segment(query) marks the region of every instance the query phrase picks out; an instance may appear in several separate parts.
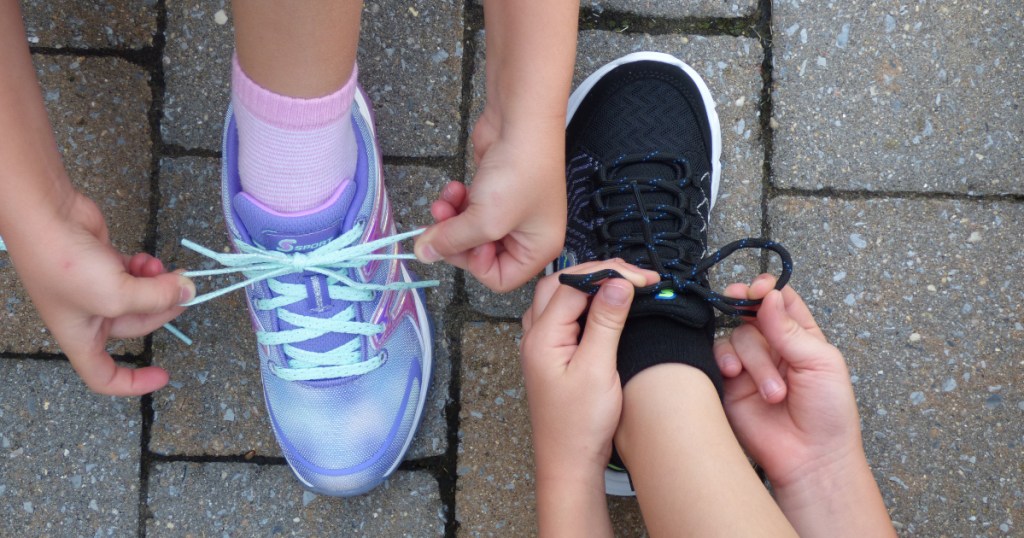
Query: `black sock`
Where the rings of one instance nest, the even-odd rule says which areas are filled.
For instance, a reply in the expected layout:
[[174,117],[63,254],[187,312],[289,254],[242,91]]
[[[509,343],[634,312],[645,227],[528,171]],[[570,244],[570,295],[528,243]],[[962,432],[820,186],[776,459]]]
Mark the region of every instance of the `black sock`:
[[680,363],[690,365],[704,372],[712,381],[721,399],[723,392],[723,378],[713,354],[713,318],[708,322],[708,326],[699,328],[689,325],[665,316],[654,315],[629,318],[620,339],[618,350],[617,367],[623,387],[634,376],[642,370],[661,363]]

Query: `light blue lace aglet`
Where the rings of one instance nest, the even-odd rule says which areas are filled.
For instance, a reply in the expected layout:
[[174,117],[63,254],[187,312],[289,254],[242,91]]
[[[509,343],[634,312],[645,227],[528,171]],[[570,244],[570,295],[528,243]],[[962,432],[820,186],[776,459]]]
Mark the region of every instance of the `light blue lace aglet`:
[[166,330],[183,342],[187,346],[191,346],[194,341],[170,323],[167,323],[162,326]]

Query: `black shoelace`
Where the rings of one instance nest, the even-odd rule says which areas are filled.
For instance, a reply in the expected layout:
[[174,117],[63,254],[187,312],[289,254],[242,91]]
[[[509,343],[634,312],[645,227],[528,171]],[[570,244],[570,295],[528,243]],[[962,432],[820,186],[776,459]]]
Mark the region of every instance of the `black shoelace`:
[[[700,189],[701,178],[692,178],[689,163],[679,155],[656,154],[624,156],[596,172],[601,186],[592,195],[591,202],[597,216],[604,221],[596,231],[599,241],[598,258],[603,259],[618,257],[639,267],[657,271],[662,280],[653,285],[637,288],[636,294],[659,294],[670,289],[669,298],[676,293],[689,293],[699,297],[727,315],[756,316],[756,311],[749,308],[761,304],[761,300],[752,300],[726,297],[700,283],[708,270],[738,250],[747,249],[762,249],[775,252],[781,259],[782,271],[774,287],[780,291],[790,279],[792,272],[792,258],[783,246],[768,239],[750,238],[732,242],[708,257],[694,256],[690,250],[704,251],[704,246],[695,233],[704,232],[705,221],[700,212],[700,206],[711,201],[705,200],[695,208],[684,207],[684,188]],[[622,278],[618,272],[608,269],[586,274],[561,274],[558,281],[590,294],[595,294],[600,287],[595,283],[608,278]],[[674,178],[632,176],[622,172],[626,166],[656,164],[674,171]],[[670,197],[678,203],[668,205],[657,200]],[[628,233],[612,233],[611,226],[616,226]],[[633,196],[630,203],[622,204],[622,196]],[[689,250],[683,248],[684,241],[694,247]],[[618,197],[618,205],[610,203],[613,196]]]

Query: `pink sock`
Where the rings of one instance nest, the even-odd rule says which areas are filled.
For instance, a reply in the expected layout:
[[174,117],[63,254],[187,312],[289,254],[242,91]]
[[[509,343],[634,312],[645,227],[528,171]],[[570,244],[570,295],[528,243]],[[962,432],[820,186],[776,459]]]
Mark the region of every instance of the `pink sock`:
[[357,84],[357,70],[355,66],[349,80],[341,89],[324,97],[309,99],[294,98],[275,94],[253,82],[241,69],[236,56],[233,60],[232,85],[232,101],[238,133],[239,147],[238,167],[242,190],[274,210],[287,213],[309,210],[328,200],[345,180],[352,178],[357,164],[357,146],[351,122],[352,106]]

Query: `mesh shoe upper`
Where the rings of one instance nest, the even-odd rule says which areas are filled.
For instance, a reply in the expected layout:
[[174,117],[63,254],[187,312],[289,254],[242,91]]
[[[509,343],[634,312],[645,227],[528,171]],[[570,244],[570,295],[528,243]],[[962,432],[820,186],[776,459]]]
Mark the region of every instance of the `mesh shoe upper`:
[[[712,129],[713,106],[707,107],[697,84],[678,66],[658,61],[638,61],[622,64],[602,75],[583,97],[569,122],[566,136],[569,209],[565,251],[572,263],[620,257],[631,263],[658,271],[666,281],[692,279],[691,270],[706,252],[707,225],[713,200],[714,144],[718,144]],[[637,295],[630,317],[654,314],[667,315],[693,326],[703,327],[712,316],[709,304],[686,294],[669,293]],[[695,275],[704,284],[707,276]]]

